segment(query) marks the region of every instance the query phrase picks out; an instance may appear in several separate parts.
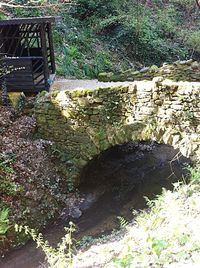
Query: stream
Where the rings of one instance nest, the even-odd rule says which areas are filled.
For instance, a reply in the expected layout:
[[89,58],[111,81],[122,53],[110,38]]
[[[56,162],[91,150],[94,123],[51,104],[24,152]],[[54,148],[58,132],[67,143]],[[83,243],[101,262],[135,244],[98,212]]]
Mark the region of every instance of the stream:
[[[159,144],[151,142],[131,142],[126,144],[113,147],[91,161],[82,171],[79,191],[81,200],[74,209],[74,215],[68,216],[68,210],[64,210],[61,218],[52,225],[47,227],[43,233],[45,237],[52,245],[56,245],[65,234],[64,227],[68,225],[70,219],[77,225],[77,231],[74,237],[78,240],[85,236],[89,236],[98,237],[120,227],[117,217],[120,216],[129,221],[133,218],[133,210],[140,210],[146,208],[146,200],[144,196],[152,199],[162,192],[162,188],[173,189],[173,183],[180,180],[185,174],[184,164],[190,162],[171,146]],[[34,268],[43,267],[44,260],[44,256],[40,249],[36,249],[35,242],[29,241],[26,245],[7,254],[4,258],[0,260],[0,268]]]

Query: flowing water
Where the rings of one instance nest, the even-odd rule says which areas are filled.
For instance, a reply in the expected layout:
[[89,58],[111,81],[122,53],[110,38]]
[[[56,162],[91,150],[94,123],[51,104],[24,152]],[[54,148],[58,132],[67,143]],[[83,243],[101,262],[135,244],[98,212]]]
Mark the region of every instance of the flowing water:
[[[138,210],[146,208],[146,201],[145,196],[151,199],[162,192],[162,188],[173,189],[172,183],[181,179],[184,175],[184,171],[183,164],[190,161],[182,156],[170,146],[150,143],[129,143],[124,145],[116,146],[105,152],[89,163],[87,167],[83,170],[81,177],[80,194],[82,198],[82,202],[73,209],[79,212],[74,214],[72,221],[76,224],[77,228],[76,239],[86,236],[92,236],[97,237],[119,227],[118,216],[122,216],[127,220],[131,220],[133,216],[132,210]],[[0,268],[35,268],[40,266],[44,261],[44,256],[40,249],[36,249],[34,243],[29,241],[26,245],[8,254],[5,258],[0,261]],[[69,218],[65,214],[63,218],[46,228],[44,232],[45,238],[49,240],[51,244],[55,245],[61,238],[65,234],[64,227],[68,225]]]

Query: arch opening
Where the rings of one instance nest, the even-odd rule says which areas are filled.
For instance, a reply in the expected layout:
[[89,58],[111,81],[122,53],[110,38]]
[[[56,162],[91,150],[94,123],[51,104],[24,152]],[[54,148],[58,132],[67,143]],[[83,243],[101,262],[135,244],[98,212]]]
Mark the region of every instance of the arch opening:
[[133,209],[136,210],[144,209],[146,206],[146,200],[144,196],[150,199],[154,199],[157,195],[161,193],[163,188],[172,189],[175,182],[180,181],[188,175],[185,165],[191,164],[191,160],[183,156],[180,152],[169,145],[161,144],[151,141],[130,142],[112,147],[90,161],[86,167],[82,171],[80,179],[80,192],[85,193],[86,198],[81,205],[81,209],[85,210],[84,214],[87,219],[92,215],[91,226],[96,224],[101,226],[103,232],[108,231],[116,227],[116,220],[117,216],[121,216],[128,220],[133,219]]

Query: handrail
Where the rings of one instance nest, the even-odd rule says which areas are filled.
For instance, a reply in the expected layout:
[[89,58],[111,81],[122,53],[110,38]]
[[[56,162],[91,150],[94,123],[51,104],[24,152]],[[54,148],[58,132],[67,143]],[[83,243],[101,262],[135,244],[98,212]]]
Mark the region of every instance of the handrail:
[[39,59],[43,59],[43,57],[41,56],[27,56],[23,57],[5,57],[0,60],[7,60],[5,59],[14,60],[22,60],[20,59],[24,60],[28,60],[37,59],[35,60]]

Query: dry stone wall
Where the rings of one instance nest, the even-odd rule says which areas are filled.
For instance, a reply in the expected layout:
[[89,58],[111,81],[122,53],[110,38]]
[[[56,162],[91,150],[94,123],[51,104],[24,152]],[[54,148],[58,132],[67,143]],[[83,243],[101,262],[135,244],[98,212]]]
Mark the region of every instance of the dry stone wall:
[[174,81],[194,81],[199,82],[200,80],[200,63],[196,61],[190,60],[186,60],[188,61],[179,61],[175,62],[172,64],[168,64],[164,63],[163,66],[159,67],[158,68],[155,64],[149,67],[145,67],[140,70],[130,69],[118,74],[110,73],[100,73],[99,76],[99,80],[102,81],[108,82],[109,81],[131,81],[138,80],[136,81],[143,80],[151,80],[155,77],[161,76],[165,78],[166,79],[170,79]]
[[154,140],[159,143],[169,144],[179,149],[183,155],[194,159],[200,162],[200,83],[194,82],[174,82],[170,80],[164,80],[161,78],[155,78],[151,81],[139,81],[117,87],[105,88],[101,88],[94,90],[54,91],[51,93],[42,93],[38,98],[35,107],[35,113],[38,129],[38,133],[41,137],[52,141],[64,152],[68,173],[67,175],[69,179],[78,181],[78,175],[82,167],[87,164],[89,160],[103,151],[117,144],[121,144],[130,141]]

